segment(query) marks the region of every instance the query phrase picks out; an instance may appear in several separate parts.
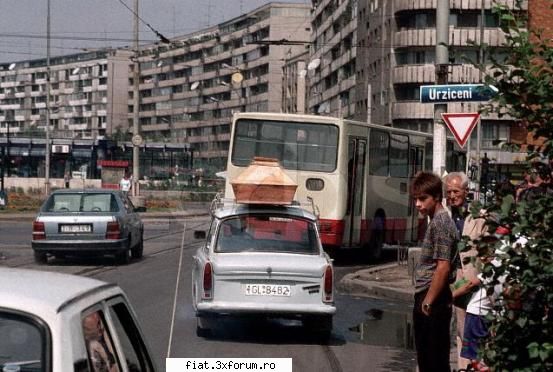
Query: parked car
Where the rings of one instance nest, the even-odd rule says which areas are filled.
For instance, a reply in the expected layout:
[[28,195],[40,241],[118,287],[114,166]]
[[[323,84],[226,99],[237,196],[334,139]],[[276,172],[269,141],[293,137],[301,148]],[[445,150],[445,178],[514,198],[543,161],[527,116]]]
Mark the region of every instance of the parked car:
[[195,255],[192,276],[192,291],[193,305],[197,319],[197,335],[207,337],[221,316],[263,316],[269,318],[300,319],[308,330],[316,332],[324,338],[328,338],[332,330],[332,320],[336,310],[334,305],[333,266],[331,260],[322,248],[315,216],[297,206],[265,206],[233,204],[218,207],[213,211],[211,225],[204,245],[198,249]]
[[40,271],[0,267],[0,346],[0,371],[43,371],[47,372],[114,371],[155,371],[156,369],[133,310],[125,294],[118,286],[93,279],[71,275]]
[[114,254],[119,262],[123,264],[129,263],[131,258],[141,258],[143,254],[143,224],[137,212],[146,210],[142,208],[136,208],[125,194],[118,190],[96,189],[72,190],[73,189],[55,190],[42,205],[33,224],[32,235],[32,248],[34,252],[34,258],[37,263],[47,263],[49,254],[62,259],[68,255],[93,255]]

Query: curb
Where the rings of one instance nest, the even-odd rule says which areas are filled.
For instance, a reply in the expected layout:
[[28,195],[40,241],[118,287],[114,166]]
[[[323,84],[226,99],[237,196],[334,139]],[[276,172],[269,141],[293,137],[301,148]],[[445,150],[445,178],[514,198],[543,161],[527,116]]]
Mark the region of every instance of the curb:
[[394,263],[369,268],[345,275],[338,284],[337,288],[353,295],[375,298],[384,298],[402,301],[402,302],[413,303],[414,299],[414,289],[410,288],[409,289],[392,287],[386,286],[381,283],[370,280],[364,280],[363,277],[369,274],[389,269],[396,268],[398,265]]
[[[153,212],[139,213],[142,220],[155,220],[159,219],[170,220],[177,220],[183,218],[200,217],[209,215],[209,211],[190,211],[190,213],[176,212]],[[0,221],[21,221],[30,222],[34,220],[37,214],[38,213],[27,214],[29,213],[0,213]]]

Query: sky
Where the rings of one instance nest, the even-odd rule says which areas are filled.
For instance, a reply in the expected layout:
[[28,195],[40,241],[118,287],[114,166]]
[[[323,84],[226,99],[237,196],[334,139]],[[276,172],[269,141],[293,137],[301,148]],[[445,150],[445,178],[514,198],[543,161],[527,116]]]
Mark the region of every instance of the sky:
[[[134,0],[50,0],[50,24],[51,32],[50,55],[55,56],[82,52],[84,47],[89,49],[133,45],[133,14]],[[250,11],[269,2],[269,0],[139,0],[139,16],[145,22],[140,22],[140,39],[144,44],[157,40],[156,35],[144,24],[147,23],[164,36],[169,38],[190,33],[228,20]],[[46,58],[46,38],[47,0],[0,0],[0,63]],[[298,3],[311,3],[311,0],[281,0],[281,2]]]

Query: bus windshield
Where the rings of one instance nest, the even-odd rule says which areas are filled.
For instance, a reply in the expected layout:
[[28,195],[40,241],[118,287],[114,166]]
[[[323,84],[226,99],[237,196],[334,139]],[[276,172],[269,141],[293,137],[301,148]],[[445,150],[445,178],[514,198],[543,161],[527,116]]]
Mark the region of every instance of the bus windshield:
[[333,172],[336,167],[339,128],[335,125],[277,121],[265,120],[241,119],[236,122],[231,161],[234,166],[248,166],[253,158],[257,156],[278,159],[284,168],[297,170],[310,171]]

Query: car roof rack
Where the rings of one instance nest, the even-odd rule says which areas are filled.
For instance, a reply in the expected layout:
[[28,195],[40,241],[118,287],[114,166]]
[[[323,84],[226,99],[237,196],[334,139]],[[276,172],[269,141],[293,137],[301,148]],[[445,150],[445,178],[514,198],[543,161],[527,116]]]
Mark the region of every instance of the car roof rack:
[[237,199],[229,198],[225,198],[222,193],[217,193],[211,203],[210,208],[210,214],[213,215],[216,210],[225,206],[234,206],[245,205],[265,207],[275,206],[290,207],[298,207],[307,211],[311,213],[315,216],[318,221],[320,214],[318,206],[314,202],[313,198],[309,197],[303,201],[296,200],[292,200],[291,204],[266,204],[244,203],[240,203],[235,200]]

